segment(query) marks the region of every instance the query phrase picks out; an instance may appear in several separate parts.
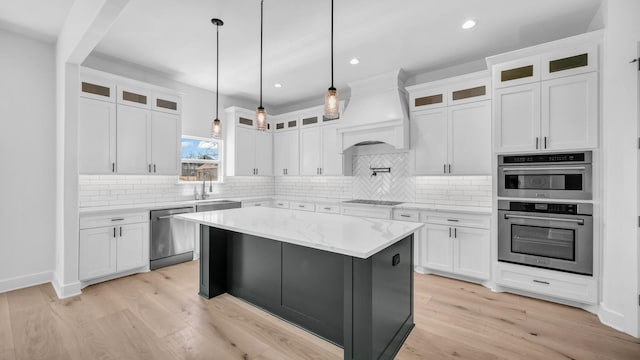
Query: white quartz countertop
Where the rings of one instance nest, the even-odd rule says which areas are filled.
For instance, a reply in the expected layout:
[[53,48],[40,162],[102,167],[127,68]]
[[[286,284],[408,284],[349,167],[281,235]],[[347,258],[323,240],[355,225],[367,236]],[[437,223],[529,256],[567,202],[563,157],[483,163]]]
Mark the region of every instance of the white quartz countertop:
[[421,204],[423,203],[403,203],[398,205],[394,206],[394,209],[419,210],[429,211],[452,212],[464,213],[477,214],[492,214],[492,208],[488,207],[465,206],[449,205]]
[[238,232],[345,255],[361,258],[367,258],[400,240],[421,228],[424,224],[399,221],[363,218],[333,214],[318,213],[274,208],[251,207],[176,215],[175,218],[222,229]]

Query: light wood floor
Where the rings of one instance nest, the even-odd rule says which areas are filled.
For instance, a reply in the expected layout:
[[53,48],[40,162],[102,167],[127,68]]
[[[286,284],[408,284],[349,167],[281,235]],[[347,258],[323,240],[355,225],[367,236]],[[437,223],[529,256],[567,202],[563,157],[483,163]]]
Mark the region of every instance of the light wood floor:
[[[81,296],[59,301],[50,285],[43,285],[0,294],[0,359],[304,359],[342,359],[341,349],[228,295],[224,295],[208,301],[197,296],[198,262],[191,262],[143,274],[132,276],[88,287]],[[415,326],[397,358],[404,359],[640,359],[640,340],[601,325],[594,315],[578,309],[509,294],[495,293],[481,286],[430,275],[415,274]]]

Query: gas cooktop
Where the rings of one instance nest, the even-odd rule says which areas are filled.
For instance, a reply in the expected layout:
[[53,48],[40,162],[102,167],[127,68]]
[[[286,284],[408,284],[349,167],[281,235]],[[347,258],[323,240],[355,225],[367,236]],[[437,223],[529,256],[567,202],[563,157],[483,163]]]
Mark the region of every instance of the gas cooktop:
[[379,205],[392,206],[401,204],[403,202],[395,201],[388,201],[370,200],[357,199],[353,200],[345,201],[343,203],[367,204],[372,205]]

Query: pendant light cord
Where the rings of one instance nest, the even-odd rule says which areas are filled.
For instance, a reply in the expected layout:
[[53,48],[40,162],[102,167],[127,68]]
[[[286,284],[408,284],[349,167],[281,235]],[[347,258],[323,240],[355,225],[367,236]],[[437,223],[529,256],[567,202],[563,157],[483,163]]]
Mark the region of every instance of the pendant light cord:
[[217,25],[216,28],[217,29],[216,36],[216,115],[215,119],[218,119],[218,115],[219,91],[219,29],[220,25]]
[[334,88],[334,56],[333,51],[334,51],[333,47],[334,47],[333,43],[334,25],[334,2],[335,1],[331,0],[331,88]]
[[261,19],[260,40],[260,105],[261,109],[263,107],[262,102],[262,98],[263,78],[262,74],[263,68],[262,70],[263,52],[263,0],[261,0]]

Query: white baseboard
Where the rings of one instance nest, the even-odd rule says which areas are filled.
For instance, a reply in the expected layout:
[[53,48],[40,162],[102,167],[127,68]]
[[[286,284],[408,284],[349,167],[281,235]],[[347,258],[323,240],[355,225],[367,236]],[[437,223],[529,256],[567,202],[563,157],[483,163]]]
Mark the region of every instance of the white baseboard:
[[600,303],[600,309],[599,307],[598,317],[602,323],[615,329],[629,334],[633,336],[638,337],[639,334],[635,334],[630,331],[630,329],[627,329],[625,325],[628,323],[625,319],[624,315],[617,312],[609,309],[602,303]]
[[80,282],[77,282],[69,284],[61,284],[56,274],[57,273],[53,273],[51,283],[58,297],[58,298],[62,299],[82,294],[81,293],[81,286]]
[[52,280],[53,274],[51,271],[43,272],[4,280],[0,280],[0,293],[6,292],[50,282]]

